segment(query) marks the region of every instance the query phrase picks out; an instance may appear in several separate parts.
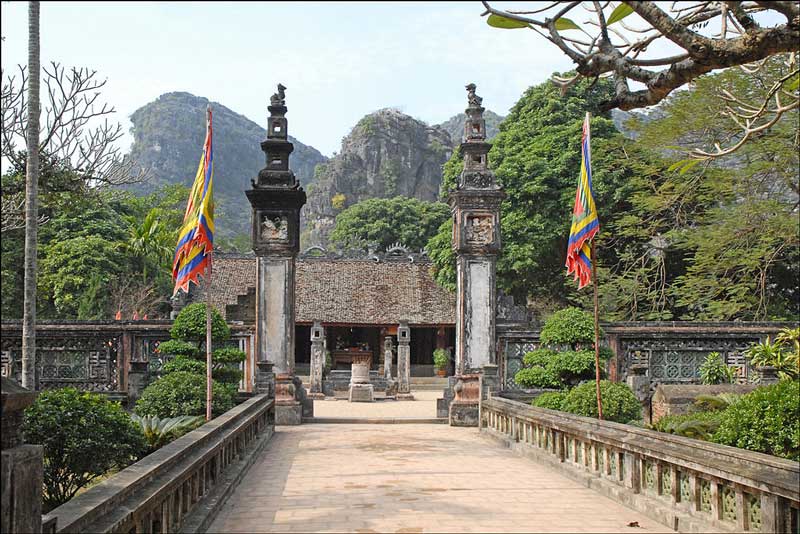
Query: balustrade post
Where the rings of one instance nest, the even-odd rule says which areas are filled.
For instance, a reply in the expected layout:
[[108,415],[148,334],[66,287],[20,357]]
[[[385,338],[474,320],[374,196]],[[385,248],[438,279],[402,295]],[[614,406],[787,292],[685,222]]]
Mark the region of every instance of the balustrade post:
[[624,454],[625,468],[625,486],[630,489],[633,493],[638,494],[641,490],[641,479],[640,462],[637,454],[631,452],[627,452]]
[[690,500],[689,504],[690,510],[695,511],[701,511],[701,488],[700,479],[696,473],[691,473],[689,478],[690,492]]
[[735,491],[735,497],[737,513],[737,527],[742,531],[749,530],[749,517],[746,508],[744,494],[742,490],[737,488]]
[[564,437],[561,432],[553,431],[553,436],[555,452],[560,462],[564,463],[565,459],[565,448]]
[[670,489],[672,504],[675,505],[680,501],[680,482],[678,468],[674,465],[670,465],[670,471],[672,484]]
[[659,496],[663,494],[663,488],[662,484],[663,478],[663,467],[662,463],[657,461],[655,464],[655,478],[656,492]]
[[712,518],[716,520],[722,520],[721,494],[719,485],[717,481],[711,481],[711,487],[710,485],[711,495],[711,510]]
[[603,474],[610,477],[611,471],[611,463],[612,459],[611,457],[611,453],[608,447],[603,447],[602,452],[604,456]]
[[785,532],[785,526],[782,520],[782,504],[778,496],[766,493],[762,493],[760,498],[761,502],[761,532]]
[[596,442],[590,442],[591,458],[591,468],[593,472],[598,472],[600,469],[599,464],[599,460],[598,456],[599,452]]

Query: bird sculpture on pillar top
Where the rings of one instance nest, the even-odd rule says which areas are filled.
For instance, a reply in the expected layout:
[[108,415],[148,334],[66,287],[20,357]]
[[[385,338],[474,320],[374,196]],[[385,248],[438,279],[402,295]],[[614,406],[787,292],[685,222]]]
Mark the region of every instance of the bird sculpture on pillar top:
[[476,86],[473,82],[465,86],[468,93],[468,102],[471,107],[481,107],[482,103],[482,97],[479,97],[476,93]]
[[285,106],[285,93],[286,87],[280,83],[277,86],[278,92],[272,95],[270,99],[270,104],[273,106]]

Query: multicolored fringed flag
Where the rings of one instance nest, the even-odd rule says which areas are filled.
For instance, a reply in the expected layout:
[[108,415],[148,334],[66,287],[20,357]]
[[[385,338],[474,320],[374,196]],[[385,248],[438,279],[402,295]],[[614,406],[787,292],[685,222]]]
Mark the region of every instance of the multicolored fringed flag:
[[590,283],[592,270],[590,246],[591,241],[600,228],[592,190],[590,135],[590,128],[589,115],[587,114],[583,127],[581,168],[573,212],[572,222],[567,251],[566,266],[568,270],[567,274],[574,274],[575,279],[579,281],[579,289]]
[[180,289],[188,292],[190,282],[197,284],[199,275],[210,276],[214,228],[214,207],[212,193],[213,165],[212,132],[212,115],[209,107],[207,111],[207,129],[203,152],[193,186],[189,198],[175,253],[173,267],[173,278],[175,282],[174,295]]

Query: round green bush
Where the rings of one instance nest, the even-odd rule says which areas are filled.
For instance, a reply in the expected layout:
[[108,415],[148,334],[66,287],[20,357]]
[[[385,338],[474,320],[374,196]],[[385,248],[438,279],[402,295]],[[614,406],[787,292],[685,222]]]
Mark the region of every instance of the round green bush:
[[113,468],[124,468],[146,452],[147,446],[140,430],[118,403],[109,401],[103,395],[79,391],[73,387],[41,392],[33,404],[25,410],[23,422],[24,439],[29,443],[42,445],[44,454],[43,503],[48,512],[72,498],[78,490],[88,485],[92,480]]
[[533,406],[555,410],[560,410],[567,393],[568,392],[546,392],[541,394],[532,401]]
[[188,372],[205,376],[206,372],[206,364],[197,360],[181,356],[177,356],[166,363],[161,370],[161,375],[162,377],[174,372]]
[[[641,405],[629,387],[625,384],[601,380],[600,389],[604,420],[626,423],[636,420],[641,419]],[[562,403],[561,410],[579,415],[598,418],[595,381],[587,381],[570,390]]]
[[[201,375],[186,371],[175,371],[157,380],[145,388],[140,399],[136,403],[135,412],[140,416],[176,417],[184,415],[206,415],[206,383],[205,374]],[[235,404],[231,389],[213,380],[212,387],[212,415],[219,415],[232,408]]]
[[538,367],[523,368],[516,373],[514,379],[517,384],[525,388],[554,388],[558,389],[563,387],[564,385],[555,372],[548,367]]
[[[190,341],[201,343],[205,342],[206,338],[206,303],[193,303],[182,309],[175,319],[170,332],[172,338],[177,340]],[[230,338],[230,330],[223,317],[217,310],[212,308],[212,342],[224,341]]]
[[669,433],[702,440],[708,440],[715,430],[719,427],[722,417],[723,411],[702,411],[684,414],[668,415],[660,418],[656,423],[652,424],[650,428],[662,432]]
[[[547,319],[541,331],[540,340],[544,345],[572,345],[588,343],[594,345],[594,322],[592,314],[574,307],[569,307],[556,312]],[[604,334],[600,330],[600,337]]]
[[800,381],[787,380],[776,384],[759,388],[743,396],[723,412],[719,427],[710,439],[714,442],[800,461]]

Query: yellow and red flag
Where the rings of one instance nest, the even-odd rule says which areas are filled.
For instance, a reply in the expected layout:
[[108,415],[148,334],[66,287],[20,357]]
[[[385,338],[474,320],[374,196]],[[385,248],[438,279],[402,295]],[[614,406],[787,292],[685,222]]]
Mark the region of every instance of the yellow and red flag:
[[599,222],[592,190],[590,135],[590,118],[587,113],[583,126],[581,168],[574,206],[566,260],[567,274],[573,274],[581,289],[591,281],[592,263],[590,243],[599,229]]
[[189,198],[174,257],[173,267],[174,295],[180,289],[188,292],[190,282],[197,284],[199,275],[211,276],[211,255],[213,248],[214,220],[214,208],[212,192],[213,170],[212,121],[211,108],[207,112],[207,129],[203,152]]

